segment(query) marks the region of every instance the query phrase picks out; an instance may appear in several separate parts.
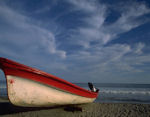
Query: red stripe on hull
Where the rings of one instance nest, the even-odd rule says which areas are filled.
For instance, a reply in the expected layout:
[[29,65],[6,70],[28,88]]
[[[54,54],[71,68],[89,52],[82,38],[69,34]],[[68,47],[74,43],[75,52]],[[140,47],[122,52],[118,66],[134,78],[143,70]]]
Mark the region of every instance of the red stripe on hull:
[[83,96],[89,98],[96,98],[98,94],[99,93],[92,92],[84,89],[75,85],[64,80],[52,75],[41,71],[21,64],[15,62],[4,58],[0,58],[0,66],[4,72],[6,76],[7,75],[12,75],[21,77],[32,80],[48,85],[55,87],[68,92],[78,95]]

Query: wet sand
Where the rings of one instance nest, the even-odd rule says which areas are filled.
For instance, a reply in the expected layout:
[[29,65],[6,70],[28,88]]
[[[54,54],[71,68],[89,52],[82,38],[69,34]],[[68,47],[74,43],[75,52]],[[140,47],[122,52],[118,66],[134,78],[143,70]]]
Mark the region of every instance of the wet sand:
[[[79,105],[71,106],[64,106],[44,108],[26,108],[14,106],[11,104],[6,100],[1,100],[0,98],[0,117],[150,117],[150,105],[148,104],[119,104],[95,103]],[[81,109],[82,107],[82,111]]]

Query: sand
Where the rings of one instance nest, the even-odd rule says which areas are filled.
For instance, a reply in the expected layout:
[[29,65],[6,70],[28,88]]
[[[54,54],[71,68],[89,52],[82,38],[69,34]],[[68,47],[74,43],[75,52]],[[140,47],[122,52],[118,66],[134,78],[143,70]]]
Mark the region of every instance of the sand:
[[71,106],[63,106],[47,108],[26,108],[13,106],[13,105],[8,102],[10,101],[0,99],[0,117],[150,117],[150,105],[148,104],[126,104],[128,103],[123,104],[113,103],[114,104],[100,103],[95,103],[79,105]]

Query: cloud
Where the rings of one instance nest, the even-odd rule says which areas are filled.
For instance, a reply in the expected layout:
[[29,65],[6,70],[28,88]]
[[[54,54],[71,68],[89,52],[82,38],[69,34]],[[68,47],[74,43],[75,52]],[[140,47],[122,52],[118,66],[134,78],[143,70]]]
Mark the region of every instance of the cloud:
[[116,34],[124,33],[125,32],[130,31],[130,30],[135,28],[147,22],[146,21],[143,17],[140,21],[140,17],[141,17],[149,13],[150,13],[150,9],[145,5],[147,4],[135,2],[130,2],[124,5],[123,4],[125,3],[120,4],[119,6],[114,9],[118,9],[116,10],[120,11],[121,15],[116,22],[115,22],[111,25],[107,27],[109,31],[110,32]]
[[[140,19],[140,17],[146,14],[150,13],[150,9],[143,3],[132,2],[132,4],[128,5],[129,3],[125,5],[124,4],[122,8],[122,4],[117,6],[115,6],[118,11],[121,14],[117,21],[113,22],[112,24],[106,25],[105,22],[109,12],[108,11],[109,7],[107,5],[100,3],[97,1],[92,2],[88,0],[81,0],[83,1],[77,0],[69,0],[69,2],[73,4],[75,8],[88,15],[81,20],[85,23],[85,26],[82,26],[75,29],[75,33],[76,32],[74,36],[72,35],[73,40],[76,39],[82,46],[86,48],[90,48],[90,42],[95,41],[95,40],[99,43],[103,45],[104,45],[113,40],[116,39],[116,38],[119,34],[127,32],[145,23],[148,20]],[[81,36],[80,37],[80,38],[76,36],[77,35]]]
[[[81,17],[81,21],[86,25],[79,26],[74,29],[74,33],[71,33],[69,38],[71,37],[70,41],[74,42],[69,44],[75,45],[79,45],[84,47],[75,53],[71,54],[68,58],[72,62],[71,67],[77,73],[82,71],[82,75],[88,79],[91,77],[98,80],[99,76],[103,77],[102,79],[111,77],[111,76],[115,79],[118,77],[126,76],[129,74],[133,76],[142,72],[145,72],[143,68],[144,60],[148,62],[149,55],[145,56],[142,50],[147,47],[142,41],[142,39],[140,43],[126,44],[121,43],[106,45],[113,40],[116,40],[119,35],[123,33],[129,32],[130,30],[134,29],[139,26],[140,26],[148,21],[141,17],[145,15],[150,13],[150,9],[143,3],[132,2],[129,6],[128,4],[124,4],[122,8],[120,4],[115,8],[120,14],[119,18],[115,21],[109,24],[106,24],[105,21],[109,14],[108,9],[110,8],[106,4],[98,3],[96,1],[92,2],[87,0],[80,1],[80,0],[75,1],[73,0],[69,0],[70,3],[74,5],[75,9],[86,14],[86,17]],[[138,68],[135,64],[139,64]],[[144,59],[142,62],[142,57]],[[140,11],[137,13],[135,12]]]
[[[55,40],[55,34],[49,30],[47,30],[43,28],[40,26],[36,25],[35,21],[32,19],[19,13],[16,11],[7,7],[8,6],[0,6],[0,12],[2,20],[6,23],[7,27],[2,31],[0,32],[2,36],[1,37],[1,41],[4,41],[12,45],[14,44],[16,47],[26,50],[21,50],[25,53],[23,54],[27,54],[31,52],[29,51],[25,51],[29,49],[27,49],[25,49],[28,46],[28,48],[30,48],[33,53],[40,50],[37,49],[39,48],[45,48],[45,51],[47,51],[47,53],[56,55],[60,57],[65,58],[66,56],[66,52],[61,50],[58,50],[57,47]],[[33,49],[31,49],[33,47],[37,47]],[[12,31],[8,31],[11,29],[12,29]],[[4,49],[2,48],[1,48],[2,50]]]
[[145,44],[143,43],[137,43],[135,46],[135,53],[138,54],[142,54],[143,53],[142,50],[143,48],[144,50]]
[[76,10],[79,10],[84,11],[90,13],[88,12],[92,12],[96,9],[95,6],[97,2],[96,0],[92,1],[88,0],[66,0],[76,7]]
[[[49,20],[35,19],[37,17],[25,15],[26,11],[22,13],[6,5],[0,5],[0,23],[5,25],[1,25],[0,29],[4,29],[0,31],[0,54],[5,56],[27,64],[41,69],[45,71],[50,73],[55,74],[73,82],[78,82],[79,78],[82,78],[81,82],[93,81],[97,82],[104,81],[109,82],[109,79],[113,78],[116,82],[118,81],[114,79],[120,79],[121,82],[122,77],[130,75],[130,79],[133,75],[137,76],[140,74],[138,73],[148,74],[147,69],[144,65],[149,62],[150,55],[143,50],[147,49],[147,45],[141,40],[137,42],[131,44],[125,43],[120,43],[116,41],[116,43],[111,43],[112,40],[117,40],[120,35],[124,33],[128,32],[147,22],[149,18],[141,18],[150,12],[149,8],[144,3],[132,2],[129,5],[125,2],[122,8],[120,3],[114,6],[105,4],[96,0],[92,1],[88,0],[66,0],[65,2],[69,3],[69,9],[55,13],[55,18],[48,15],[47,18]],[[106,21],[109,16],[110,7],[115,10],[120,14],[117,19],[113,22],[107,23]],[[46,6],[33,12],[39,14],[39,15],[48,11],[52,8],[55,12],[55,8],[50,7]],[[120,40],[126,40],[124,37]],[[75,18],[71,16],[78,16]],[[58,4],[59,2],[54,5]]]
[[137,48],[140,48],[141,44],[137,43],[133,45],[133,47],[127,44],[114,44],[110,46],[90,49],[90,51],[79,51],[79,52],[68,57],[69,60],[72,61],[69,67],[71,68],[70,73],[78,73],[80,74],[74,76],[79,77],[85,78],[86,77],[87,78],[83,80],[90,81],[95,81],[108,82],[108,79],[111,79],[115,81],[113,82],[120,82],[124,80],[123,78],[127,79],[125,81],[125,82],[129,82],[133,79],[139,79],[136,81],[139,82],[140,81],[139,76],[140,78],[141,74],[143,74],[147,75],[149,67],[145,67],[145,64],[150,62],[149,57],[150,59],[150,54],[141,54],[137,53]]
[[[105,32],[103,32],[102,26],[104,22],[106,15],[105,17],[106,13],[106,9],[107,10],[105,5],[97,3],[99,2],[97,1],[80,0],[69,0],[70,3],[74,5],[75,9],[79,10],[87,15],[88,16],[83,17],[83,19],[82,20],[85,25],[86,26],[79,27],[75,29],[75,35],[79,34],[78,35],[81,37],[78,39],[75,38],[79,38],[75,36],[72,36],[73,40],[74,38],[78,41],[78,43],[82,44],[83,47],[88,48],[90,44],[90,41],[95,40],[99,40],[102,44],[103,42],[104,44],[109,37],[108,36],[109,34],[105,34]],[[107,35],[106,38],[106,39],[102,37],[105,35]]]

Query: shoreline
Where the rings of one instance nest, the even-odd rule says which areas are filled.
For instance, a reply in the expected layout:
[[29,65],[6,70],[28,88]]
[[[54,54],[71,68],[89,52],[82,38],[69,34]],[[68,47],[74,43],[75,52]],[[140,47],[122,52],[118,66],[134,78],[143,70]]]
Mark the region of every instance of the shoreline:
[[[6,101],[5,102],[0,100],[0,117],[135,117],[146,117],[150,115],[150,104],[138,104],[120,103],[97,103],[99,102],[94,103],[78,105],[62,106],[55,107],[37,108],[29,108],[13,106],[10,102]],[[74,106],[76,108],[77,106],[77,109],[74,110]],[[82,111],[81,109],[82,107]]]

